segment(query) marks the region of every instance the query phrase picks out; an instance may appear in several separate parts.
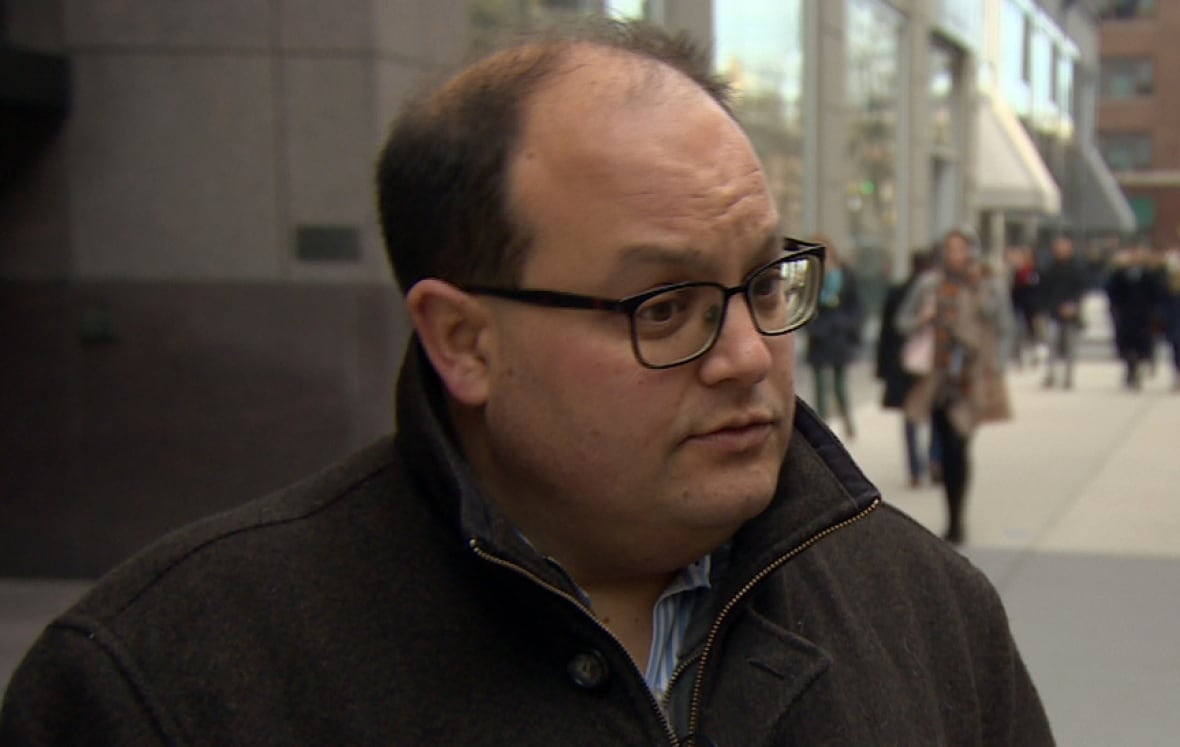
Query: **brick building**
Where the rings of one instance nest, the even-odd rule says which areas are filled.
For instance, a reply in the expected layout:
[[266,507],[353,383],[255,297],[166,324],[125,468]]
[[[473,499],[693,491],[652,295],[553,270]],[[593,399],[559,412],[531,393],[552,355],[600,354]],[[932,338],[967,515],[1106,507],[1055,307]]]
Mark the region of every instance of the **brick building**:
[[1097,114],[1099,146],[1135,211],[1138,234],[1159,248],[1180,243],[1180,89],[1172,80],[1180,68],[1180,3],[1173,0],[1120,0],[1107,4],[1100,22],[1101,70]]

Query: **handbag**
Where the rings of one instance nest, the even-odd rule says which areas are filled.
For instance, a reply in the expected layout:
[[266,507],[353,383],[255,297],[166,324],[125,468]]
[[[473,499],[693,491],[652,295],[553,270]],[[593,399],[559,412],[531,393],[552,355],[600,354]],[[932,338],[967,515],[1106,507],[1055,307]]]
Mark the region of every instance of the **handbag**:
[[932,373],[934,366],[934,355],[935,331],[933,325],[927,324],[912,332],[904,343],[902,351],[902,366],[905,371],[911,374],[920,376]]

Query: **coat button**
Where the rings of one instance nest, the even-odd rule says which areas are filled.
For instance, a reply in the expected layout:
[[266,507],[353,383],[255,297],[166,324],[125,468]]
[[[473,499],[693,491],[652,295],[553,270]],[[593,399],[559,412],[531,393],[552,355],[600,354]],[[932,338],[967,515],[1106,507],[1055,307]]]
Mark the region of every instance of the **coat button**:
[[598,651],[592,651],[579,654],[572,659],[567,667],[567,671],[574,684],[584,689],[593,689],[602,686],[608,678],[609,670],[606,660]]

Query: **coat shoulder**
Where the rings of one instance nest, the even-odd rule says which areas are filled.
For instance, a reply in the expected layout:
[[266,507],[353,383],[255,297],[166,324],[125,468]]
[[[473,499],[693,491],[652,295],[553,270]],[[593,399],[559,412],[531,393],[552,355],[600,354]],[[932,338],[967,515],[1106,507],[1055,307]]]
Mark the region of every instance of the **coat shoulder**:
[[953,604],[964,608],[990,609],[1000,615],[1001,605],[998,594],[988,577],[965,556],[901,510],[886,502],[865,521],[853,528],[841,541],[850,544],[842,550],[854,559],[860,571],[857,576],[869,586],[880,590],[892,589],[891,593],[911,593],[921,588],[921,596],[939,604]]
[[151,597],[158,586],[168,588],[197,581],[209,588],[234,578],[239,582],[273,571],[272,562],[291,563],[301,550],[300,545],[322,534],[330,542],[332,524],[340,524],[340,514],[377,510],[381,503],[371,499],[376,492],[383,492],[396,458],[390,436],[285,488],[232,509],[201,519],[163,536],[112,570],[72,609],[70,613],[102,620],[115,619],[139,600]]

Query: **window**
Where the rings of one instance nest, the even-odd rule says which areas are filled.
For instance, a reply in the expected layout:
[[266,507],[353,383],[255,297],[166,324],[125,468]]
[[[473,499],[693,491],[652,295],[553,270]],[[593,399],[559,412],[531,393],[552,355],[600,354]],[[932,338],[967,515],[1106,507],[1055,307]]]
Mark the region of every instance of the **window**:
[[1154,92],[1154,60],[1146,57],[1112,57],[1102,59],[1100,70],[1100,95],[1106,98],[1119,99],[1150,95]]
[[1076,61],[1067,54],[1061,54],[1058,59],[1057,68],[1057,101],[1064,115],[1072,116],[1076,111],[1074,104],[1074,80]]
[[858,262],[871,262],[871,255],[887,255],[894,252],[898,226],[898,176],[900,133],[898,128],[899,103],[907,100],[904,77],[901,63],[904,17],[889,4],[875,0],[846,0],[845,73],[845,101],[848,127],[846,146],[847,159],[845,193],[848,231],[857,249]]
[[804,66],[801,0],[749,0],[745,2],[717,2],[713,3],[714,65],[718,71],[734,83],[737,94],[735,113],[763,163],[768,181],[786,226],[803,226],[804,205],[808,197],[804,192],[805,170],[803,95]]
[[1157,203],[1155,197],[1148,195],[1129,195],[1127,198],[1136,219],[1136,228],[1143,233],[1150,233],[1155,227],[1157,215]]
[[[524,28],[590,13],[601,13],[602,4],[585,0],[468,0],[467,7],[468,18],[476,34],[476,49],[480,48],[486,43],[488,34],[492,38],[509,30]],[[635,3],[620,2],[610,4],[617,14],[626,14],[642,9],[642,4],[637,7]]]
[[660,0],[466,0],[466,10],[471,32],[471,52],[477,53],[489,51],[512,36],[516,31],[563,22],[583,16],[602,15],[618,19],[639,20],[657,24],[662,23],[664,3]]
[[930,67],[929,90],[933,143],[941,149],[950,149],[956,146],[961,125],[957,93],[958,89],[957,81],[959,64],[955,51],[944,45],[935,42],[930,49]]
[[1024,15],[1023,20],[1021,55],[1021,79],[1024,83],[1028,84],[1032,82],[1032,71],[1033,41],[1034,33],[1032,16]]
[[1058,109],[1054,98],[1053,83],[1054,74],[1053,55],[1054,46],[1049,34],[1042,29],[1035,27],[1031,42],[1031,58],[1029,62],[1031,69],[1030,88],[1032,108],[1031,114],[1034,125],[1042,129],[1052,129]]
[[1003,97],[1020,116],[1027,116],[1030,112],[1030,85],[1024,78],[1026,67],[1031,78],[1031,61],[1026,63],[1026,51],[1023,46],[1026,22],[1026,14],[1022,8],[1011,0],[1006,0],[1002,5],[1000,33],[1001,42],[996,82]]
[[1052,102],[1060,104],[1061,100],[1060,59],[1060,50],[1054,45],[1050,49],[1049,92],[1049,96]]
[[1150,133],[1138,132],[1105,132],[1098,135],[1098,145],[1112,171],[1132,171],[1149,169],[1152,163],[1152,139]]
[[646,19],[650,19],[650,14],[647,0],[607,0],[605,8],[606,14],[614,18],[637,19],[641,20]]
[[1155,16],[1157,0],[1103,0],[1099,5],[1099,17],[1103,20],[1123,20]]
[[932,40],[929,53],[930,76],[928,82],[930,105],[931,137],[930,193],[931,197],[930,226],[931,235],[940,235],[961,220],[960,194],[963,127],[962,87],[961,83],[962,55],[957,49],[936,38]]

